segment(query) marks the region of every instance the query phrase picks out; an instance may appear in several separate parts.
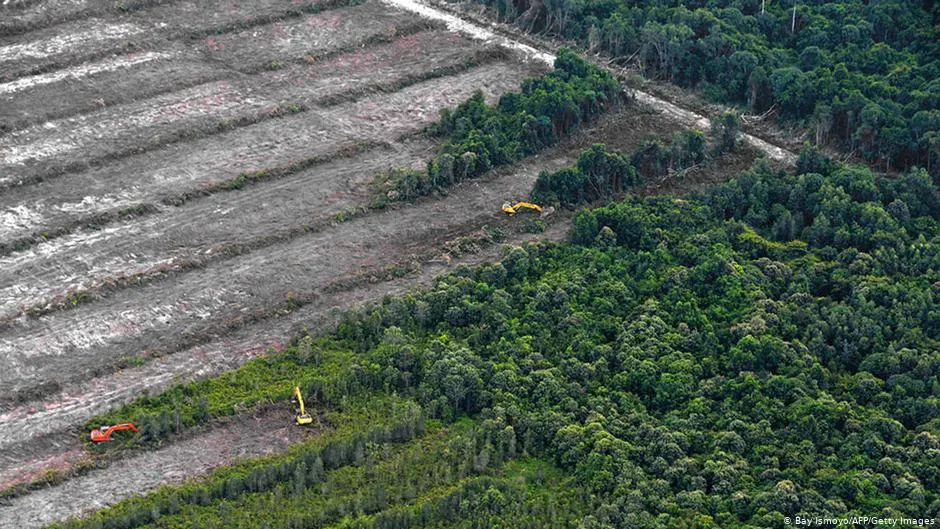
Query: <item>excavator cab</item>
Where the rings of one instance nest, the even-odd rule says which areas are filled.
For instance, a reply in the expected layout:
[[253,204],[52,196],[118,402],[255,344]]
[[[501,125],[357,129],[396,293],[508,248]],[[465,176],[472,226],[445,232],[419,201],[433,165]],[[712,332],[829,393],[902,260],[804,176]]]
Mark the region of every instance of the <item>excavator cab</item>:
[[103,425],[99,428],[93,429],[90,433],[90,438],[92,442],[103,442],[110,441],[112,433],[116,431],[126,430],[130,430],[136,433],[140,430],[132,423],[124,423],[112,426]]
[[530,209],[537,212],[542,213],[542,207],[536,204],[528,202],[518,202],[515,204],[505,203],[502,207],[502,211],[510,215],[514,215],[524,209]]
[[304,425],[311,424],[313,420],[312,416],[306,412],[304,402],[299,387],[295,385],[293,396],[295,404],[296,418],[296,423],[299,425]]

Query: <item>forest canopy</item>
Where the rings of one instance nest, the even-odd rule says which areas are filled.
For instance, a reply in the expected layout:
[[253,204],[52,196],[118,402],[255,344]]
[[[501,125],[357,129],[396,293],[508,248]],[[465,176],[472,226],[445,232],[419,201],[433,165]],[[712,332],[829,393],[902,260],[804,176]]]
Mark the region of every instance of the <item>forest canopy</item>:
[[940,3],[913,0],[814,2],[795,0],[695,0],[678,2],[661,0],[562,0],[547,2],[524,0],[477,0],[495,9],[501,19],[516,21],[526,30],[551,32],[593,51],[602,51],[618,59],[637,58],[647,76],[699,90],[717,101],[742,105],[755,115],[774,109],[781,120],[806,126],[817,146],[832,145],[886,169],[919,166],[940,172],[940,39],[937,34]]
[[[232,412],[227,404],[240,392],[275,391],[285,399],[298,376],[316,406],[333,408],[341,428],[323,441],[277,460],[218,475],[209,484],[172,487],[66,527],[249,527],[263,519],[289,527],[482,527],[479,520],[516,527],[641,528],[784,528],[785,515],[940,517],[940,192],[923,169],[895,179],[877,178],[868,168],[842,166],[806,153],[796,174],[779,173],[760,164],[725,184],[690,198],[635,198],[576,214],[568,243],[539,243],[509,249],[500,263],[461,268],[428,287],[348,315],[331,337],[299,340],[282,355],[255,361],[226,377],[177,387],[164,397],[143,399],[115,414],[133,417],[156,432],[175,405],[190,422]],[[512,477],[519,458],[570,478]],[[600,160],[602,167],[623,164],[595,146],[582,160]],[[393,402],[394,413],[373,409],[369,403]]]

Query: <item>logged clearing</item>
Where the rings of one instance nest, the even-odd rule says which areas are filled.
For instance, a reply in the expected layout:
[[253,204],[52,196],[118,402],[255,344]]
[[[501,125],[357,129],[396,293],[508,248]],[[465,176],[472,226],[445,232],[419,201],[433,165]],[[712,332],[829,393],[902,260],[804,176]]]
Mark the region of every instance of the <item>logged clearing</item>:
[[[572,164],[584,147],[598,141],[629,153],[647,139],[670,136],[691,118],[681,113],[633,107],[616,112],[543,153],[437,195],[382,211],[368,210],[375,174],[394,167],[422,168],[439,146],[421,133],[440,113],[481,90],[489,102],[518,87],[523,79],[546,72],[549,56],[444,15],[424,18],[380,1],[234,2],[226,0],[124,2],[121,10],[112,1],[16,0],[0,7],[0,396],[0,488],[31,482],[51,469],[67,473],[89,457],[77,434],[86,420],[146,393],[225,372],[282,345],[303,330],[327,331],[340,311],[401,292],[461,263],[499,255],[494,245],[475,256],[450,257],[448,243],[485,227],[505,227],[512,243],[536,236],[513,231],[521,220],[506,218],[498,208],[505,201],[527,196],[539,172]],[[0,507],[0,526],[35,527],[114,503],[127,495],[199,474],[237,458],[282,450],[296,440],[289,413],[269,409],[257,417],[242,414],[225,424],[17,498]],[[635,190],[643,194],[694,189],[696,183],[663,181]],[[543,237],[562,239],[564,216],[556,214]],[[697,178],[716,181],[725,173],[713,167]],[[730,161],[736,168],[751,162],[751,153]],[[392,266],[412,271],[403,277],[387,275]],[[244,175],[264,175],[246,184]]]
[[[60,486],[37,491],[15,500],[9,511],[15,513],[7,519],[17,527],[38,527],[59,520],[64,516],[77,516],[89,510],[110,505],[141,490],[147,490],[166,484],[179,482],[217,467],[230,464],[236,461],[282,451],[292,444],[316,433],[315,429],[298,429],[289,422],[291,411],[282,409],[242,415],[235,421],[217,426],[205,434],[176,442],[166,449],[142,454],[130,459],[118,461],[105,469],[93,470]],[[58,503],[61,507],[50,510],[44,506]]]

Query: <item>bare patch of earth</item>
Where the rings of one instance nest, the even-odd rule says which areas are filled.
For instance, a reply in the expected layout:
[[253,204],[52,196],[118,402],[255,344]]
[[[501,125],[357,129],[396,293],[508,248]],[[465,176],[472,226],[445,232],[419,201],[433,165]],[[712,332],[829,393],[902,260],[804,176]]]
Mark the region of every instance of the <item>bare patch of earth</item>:
[[88,292],[130,279],[139,282],[152,276],[204,265],[246,248],[257,248],[321,227],[342,210],[367,201],[367,188],[377,172],[394,167],[421,167],[433,147],[427,141],[414,141],[403,145],[378,146],[351,157],[341,157],[250,190],[221,193],[186,203],[179,207],[165,206],[157,214],[112,225],[102,230],[86,230],[41,244],[29,250],[0,258],[0,301],[0,314],[16,315],[26,307],[49,305],[65,293]]
[[0,85],[0,131],[11,131],[65,117],[92,112],[106,108],[181,90],[232,76],[232,72],[223,66],[206,62],[198,53],[174,45],[159,51],[146,51],[114,56],[46,73],[17,79]]
[[118,2],[111,0],[0,0],[0,39],[71,21],[98,15],[114,15],[162,3],[168,3],[174,0],[122,0]]
[[476,67],[451,77],[432,79],[390,94],[382,94],[357,101],[285,116],[215,135],[114,161],[97,169],[59,176],[36,189],[32,186],[18,186],[0,194],[0,240],[8,241],[79,221],[91,215],[175,196],[187,191],[229,180],[246,171],[257,171],[332,153],[342,146],[368,142],[381,142],[414,132],[437,118],[437,109],[454,105],[480,88],[490,99],[513,88],[530,73],[507,61]]
[[156,51],[167,45],[167,41],[221,34],[253,26],[268,24],[278,20],[301,16],[306,13],[351,5],[348,0],[311,0],[287,3],[282,0],[254,0],[250,2],[233,2],[229,0],[200,0],[193,2],[174,2],[138,10],[103,13],[98,17],[80,18],[11,37],[0,37],[0,82],[6,82],[20,77],[39,74],[119,53],[134,51]]
[[54,487],[39,490],[12,500],[11,505],[0,508],[0,519],[5,527],[38,528],[71,516],[79,516],[115,503],[127,497],[165,485],[202,475],[214,468],[230,465],[239,460],[283,452],[292,444],[316,434],[316,429],[299,428],[291,422],[291,411],[283,409],[273,409],[252,416],[240,415],[233,421],[227,421],[200,435],[173,443],[159,450],[139,453],[133,457],[116,461],[104,469],[96,469]]
[[[172,141],[230,128],[228,124],[253,123],[278,110],[278,105],[294,105],[298,110],[319,98],[342,95],[326,76],[321,80],[317,74],[324,68],[313,66],[265,76],[222,80],[189,88],[133,103],[100,110],[76,117],[41,124],[14,132],[0,139],[0,169],[5,175],[1,183],[8,183],[15,180],[28,181],[65,170],[132,153],[145,151]],[[351,82],[353,90],[373,86],[380,88],[391,79],[417,76],[436,65],[434,59],[421,63],[413,56],[398,68],[394,62],[386,65],[385,71],[377,71],[377,79],[360,78]],[[446,63],[449,57],[457,65],[470,61],[478,47],[453,47],[444,48],[441,59]],[[349,35],[350,40],[361,44],[366,42]],[[400,24],[411,24],[410,20],[401,17]],[[455,58],[462,50],[465,56],[460,60]],[[396,31],[393,25],[388,31]]]

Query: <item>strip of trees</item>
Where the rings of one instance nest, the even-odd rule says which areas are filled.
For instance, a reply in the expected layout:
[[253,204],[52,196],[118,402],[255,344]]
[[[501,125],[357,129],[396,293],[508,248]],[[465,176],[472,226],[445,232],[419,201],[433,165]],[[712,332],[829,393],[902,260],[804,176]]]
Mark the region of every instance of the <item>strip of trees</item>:
[[386,196],[398,199],[410,199],[470,178],[474,178],[495,167],[515,162],[526,156],[536,153],[574,132],[600,114],[625,102],[621,87],[609,73],[590,64],[573,51],[563,48],[558,51],[553,71],[541,77],[524,80],[520,92],[504,94],[495,105],[487,104],[482,93],[478,92],[453,110],[443,109],[440,121],[433,126],[431,132],[445,140],[438,154],[427,162],[426,171],[396,170],[379,179],[392,182],[393,189],[386,191]]

